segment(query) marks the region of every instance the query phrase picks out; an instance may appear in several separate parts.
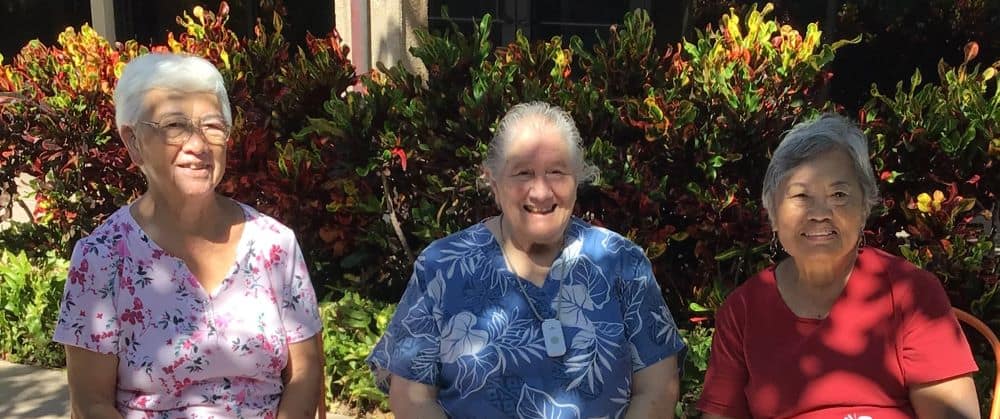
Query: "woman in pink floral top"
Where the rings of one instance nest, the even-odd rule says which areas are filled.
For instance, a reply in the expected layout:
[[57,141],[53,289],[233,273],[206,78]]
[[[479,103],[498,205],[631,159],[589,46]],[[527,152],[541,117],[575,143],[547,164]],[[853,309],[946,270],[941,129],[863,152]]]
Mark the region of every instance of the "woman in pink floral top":
[[147,179],[149,189],[135,201],[117,211],[92,233],[76,244],[54,340],[65,344],[73,417],[82,418],[312,418],[320,397],[321,357],[318,333],[321,325],[310,277],[294,235],[287,227],[249,207],[219,195],[214,191],[224,172],[231,113],[222,78],[214,66],[201,58],[169,54],[150,54],[134,59],[124,70],[114,93],[117,127],[131,157]]

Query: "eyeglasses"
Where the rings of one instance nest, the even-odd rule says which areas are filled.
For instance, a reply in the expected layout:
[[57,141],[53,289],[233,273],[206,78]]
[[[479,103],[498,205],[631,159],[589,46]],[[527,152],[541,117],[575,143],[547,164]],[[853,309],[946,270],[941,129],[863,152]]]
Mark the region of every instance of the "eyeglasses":
[[181,145],[187,142],[196,131],[200,132],[207,143],[214,145],[226,145],[230,131],[230,127],[221,119],[213,118],[206,120],[198,120],[196,125],[194,120],[184,117],[169,117],[159,122],[147,121],[138,121],[141,123],[155,128],[159,130],[164,134],[166,143],[172,145]]

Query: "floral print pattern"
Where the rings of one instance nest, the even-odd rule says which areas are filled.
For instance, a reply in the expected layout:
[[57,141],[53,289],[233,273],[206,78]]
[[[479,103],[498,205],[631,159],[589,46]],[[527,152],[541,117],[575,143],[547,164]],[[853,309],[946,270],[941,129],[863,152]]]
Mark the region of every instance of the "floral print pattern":
[[368,359],[382,389],[387,392],[389,373],[437,387],[439,402],[449,416],[459,418],[618,418],[624,416],[629,401],[632,373],[672,355],[682,355],[685,348],[642,249],[620,235],[573,218],[567,233],[566,245],[554,262],[542,288],[526,282],[523,289],[543,317],[560,319],[567,344],[566,355],[549,358],[544,347],[540,320],[536,318],[516,281],[523,281],[509,272],[496,239],[483,222],[431,244],[416,260],[414,272],[390,325]]
[[242,204],[246,221],[230,273],[210,296],[181,260],[166,253],[143,232],[125,206],[114,213],[105,223],[75,245],[54,341],[118,357],[117,409],[127,418],[274,418],[283,387],[281,373],[287,363],[288,344],[312,338],[321,328],[316,298],[303,257],[292,230]]

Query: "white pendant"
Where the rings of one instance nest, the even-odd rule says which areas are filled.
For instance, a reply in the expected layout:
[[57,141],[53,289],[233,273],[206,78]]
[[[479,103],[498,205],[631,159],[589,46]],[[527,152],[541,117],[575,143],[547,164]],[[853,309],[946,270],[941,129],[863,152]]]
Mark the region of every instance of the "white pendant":
[[556,319],[547,319],[542,322],[542,334],[547,355],[551,357],[558,357],[564,355],[566,350],[564,335],[562,325],[560,321]]

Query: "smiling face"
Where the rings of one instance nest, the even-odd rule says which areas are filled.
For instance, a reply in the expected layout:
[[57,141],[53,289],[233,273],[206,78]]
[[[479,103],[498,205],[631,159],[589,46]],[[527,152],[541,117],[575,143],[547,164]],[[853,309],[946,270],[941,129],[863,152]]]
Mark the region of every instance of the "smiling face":
[[792,169],[775,191],[775,217],[777,234],[782,246],[798,262],[825,264],[841,261],[856,250],[866,215],[862,190],[852,165],[852,159],[842,150],[832,150],[820,154]]
[[499,173],[487,172],[492,191],[504,215],[505,223],[512,228],[508,235],[515,241],[522,244],[558,245],[562,240],[565,229],[569,222],[575,204],[577,183],[573,170],[569,145],[551,125],[529,121],[523,121],[507,143],[505,161]]
[[[183,144],[175,145],[167,144],[164,127],[151,126],[139,121],[135,126],[124,126],[121,133],[133,162],[140,167],[148,182],[150,191],[174,199],[184,199],[213,193],[224,173],[226,161],[226,145],[211,145],[202,133],[197,130]],[[213,93],[191,93],[160,89],[153,89],[146,93],[143,102],[144,111],[138,120],[159,124],[166,122],[189,119],[202,124],[223,120],[221,108],[217,96]]]

